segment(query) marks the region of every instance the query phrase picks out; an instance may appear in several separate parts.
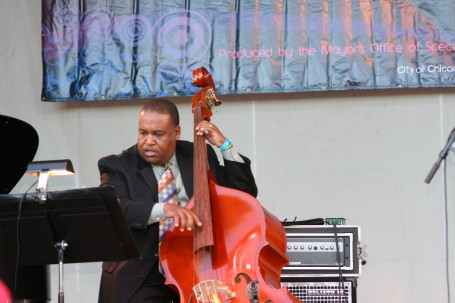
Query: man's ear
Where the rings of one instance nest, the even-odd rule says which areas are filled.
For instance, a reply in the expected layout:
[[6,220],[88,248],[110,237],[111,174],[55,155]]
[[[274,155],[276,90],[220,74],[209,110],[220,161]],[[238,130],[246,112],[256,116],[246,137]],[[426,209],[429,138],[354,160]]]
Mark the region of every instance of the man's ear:
[[175,128],[176,141],[177,140],[179,140],[181,133],[181,129],[180,125],[177,125]]

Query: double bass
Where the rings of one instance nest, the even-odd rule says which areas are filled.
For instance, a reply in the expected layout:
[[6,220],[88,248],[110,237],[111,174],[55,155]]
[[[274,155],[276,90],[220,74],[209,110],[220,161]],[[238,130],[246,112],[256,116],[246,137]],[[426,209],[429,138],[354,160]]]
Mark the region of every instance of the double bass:
[[[202,223],[202,227],[195,227],[193,231],[181,231],[172,224],[164,236],[160,248],[160,262],[166,278],[166,284],[175,289],[179,294],[181,303],[246,303],[251,302],[270,303],[301,302],[280,284],[280,274],[283,267],[288,261],[286,254],[286,237],[284,228],[279,220],[264,209],[254,197],[241,191],[220,186],[212,176],[208,164],[205,138],[194,133],[194,194],[186,206],[195,212]],[[220,104],[215,95],[215,87],[210,73],[203,67],[193,71],[193,82],[202,89],[192,97],[192,106],[195,126],[204,120],[210,121],[213,107]]]

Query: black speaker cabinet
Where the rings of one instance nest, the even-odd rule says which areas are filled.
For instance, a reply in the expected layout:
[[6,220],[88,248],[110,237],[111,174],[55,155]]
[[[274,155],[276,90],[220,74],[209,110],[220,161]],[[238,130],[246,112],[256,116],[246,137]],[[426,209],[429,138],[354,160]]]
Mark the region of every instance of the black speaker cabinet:
[[355,278],[315,278],[282,278],[281,285],[287,287],[289,291],[303,303],[356,303],[357,301],[356,295],[357,281]]

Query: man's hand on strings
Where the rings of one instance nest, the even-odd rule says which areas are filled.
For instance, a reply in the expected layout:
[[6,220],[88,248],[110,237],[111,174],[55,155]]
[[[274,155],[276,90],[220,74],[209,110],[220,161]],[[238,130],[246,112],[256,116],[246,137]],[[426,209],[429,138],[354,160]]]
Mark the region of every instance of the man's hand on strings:
[[208,121],[201,121],[196,127],[196,134],[200,136],[205,136],[206,139],[213,145],[214,145],[219,148],[221,146],[225,143],[226,139],[226,138],[221,132],[216,125]]
[[202,223],[196,215],[190,210],[186,208],[173,204],[169,203],[165,203],[164,208],[164,213],[167,218],[173,218],[175,227],[180,229],[181,231],[188,230],[192,230],[196,226],[202,226]]

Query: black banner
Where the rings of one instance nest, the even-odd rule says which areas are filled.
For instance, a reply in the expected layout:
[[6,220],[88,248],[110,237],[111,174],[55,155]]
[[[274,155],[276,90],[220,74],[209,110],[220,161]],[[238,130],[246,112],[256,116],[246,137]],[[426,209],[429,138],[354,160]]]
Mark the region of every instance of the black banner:
[[120,0],[42,0],[43,64],[43,101],[59,101],[102,100],[191,95],[200,90],[192,85],[192,71],[203,65],[211,72],[219,94],[268,93],[358,89],[377,89],[410,87],[446,87],[455,85],[455,0],[360,0],[218,1],[178,1]]

